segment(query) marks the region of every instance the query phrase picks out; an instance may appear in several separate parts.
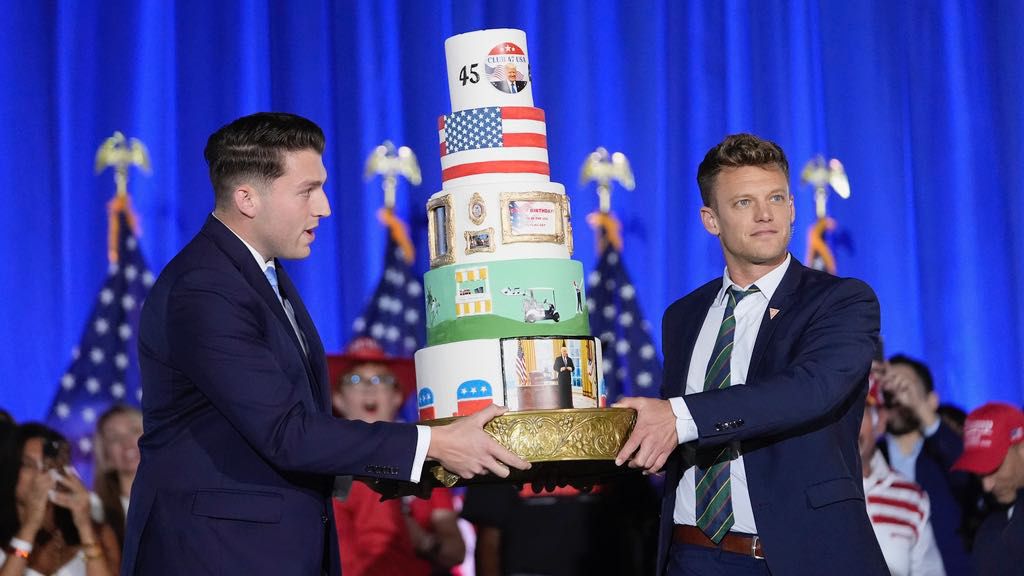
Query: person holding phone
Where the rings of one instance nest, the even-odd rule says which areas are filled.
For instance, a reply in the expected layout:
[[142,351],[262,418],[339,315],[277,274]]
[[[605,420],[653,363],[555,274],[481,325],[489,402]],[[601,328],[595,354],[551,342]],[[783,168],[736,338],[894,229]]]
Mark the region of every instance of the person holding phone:
[[0,487],[3,504],[0,508],[0,539],[6,545],[0,555],[0,576],[34,576],[42,574],[61,576],[108,576],[116,573],[120,559],[120,554],[114,533],[107,525],[95,523],[90,516],[90,493],[70,463],[70,449],[63,436],[42,424],[28,423],[5,431],[2,443],[4,462],[19,462],[20,466],[6,467]]

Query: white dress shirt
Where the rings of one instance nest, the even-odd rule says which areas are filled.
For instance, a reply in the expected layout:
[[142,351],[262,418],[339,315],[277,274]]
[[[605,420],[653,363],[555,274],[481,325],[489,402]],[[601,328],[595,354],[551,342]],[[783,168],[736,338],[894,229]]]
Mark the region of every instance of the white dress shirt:
[[[790,263],[791,256],[787,255],[785,261],[753,283],[760,291],[749,295],[738,302],[734,311],[736,322],[730,365],[730,385],[743,385],[746,381],[751,355],[764,314]],[[686,382],[685,394],[702,393],[707,367],[717,339],[727,303],[727,291],[732,285],[743,291],[751,286],[738,286],[731,280],[727,268],[723,275],[723,284],[704,320],[691,356]],[[731,531],[753,534],[757,532],[751,505],[742,455],[738,455],[730,464],[732,503],[735,522]],[[676,502],[674,512],[674,524],[695,525],[696,496],[695,491],[695,467],[690,466],[685,472],[676,489]],[[680,443],[696,440],[700,435],[682,396],[669,399],[676,419],[677,434]]]
[[[411,482],[419,482],[429,446],[431,438],[430,428],[422,425],[417,425],[417,444],[412,467]],[[278,299],[282,304],[290,322],[298,337],[304,353],[308,354],[308,348],[305,337],[299,329],[295,317],[294,310],[288,301],[282,297],[281,293],[277,291]],[[270,267],[276,267],[273,259],[267,260],[253,247],[226,224],[226,228],[232,232],[246,247],[250,251],[260,268],[265,271]],[[213,217],[219,220],[214,213]]]

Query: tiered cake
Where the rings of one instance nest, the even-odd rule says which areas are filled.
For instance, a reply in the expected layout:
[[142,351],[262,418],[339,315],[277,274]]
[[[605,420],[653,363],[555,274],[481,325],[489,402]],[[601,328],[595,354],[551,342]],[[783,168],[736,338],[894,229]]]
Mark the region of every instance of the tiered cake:
[[525,32],[501,29],[473,32],[448,38],[445,45],[453,113],[438,118],[443,187],[427,203],[431,270],[425,276],[428,347],[415,353],[420,420],[425,421],[467,415],[493,403],[519,411],[603,408],[605,399],[600,342],[590,336],[581,262],[573,261],[569,203],[562,185],[549,181],[545,112],[534,106]]

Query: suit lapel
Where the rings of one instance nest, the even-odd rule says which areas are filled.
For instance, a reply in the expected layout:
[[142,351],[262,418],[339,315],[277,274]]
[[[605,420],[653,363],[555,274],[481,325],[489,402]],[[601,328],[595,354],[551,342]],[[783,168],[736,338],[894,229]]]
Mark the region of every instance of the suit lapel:
[[783,278],[769,303],[762,319],[751,357],[748,369],[748,380],[755,374],[775,330],[778,325],[785,320],[804,271],[804,266],[795,258],[791,258],[790,264]]
[[[249,250],[233,232],[217,219],[211,215],[204,226],[203,230],[232,261],[243,276],[249,285],[253,287],[274,313],[280,322],[287,327],[290,333],[294,332],[282,305],[265,275],[264,270],[260,268]],[[293,333],[293,338],[298,347],[298,339]]]
[[686,380],[688,376],[694,348],[701,329],[708,313],[722,285],[721,280],[710,282],[700,289],[694,303],[689,309],[684,311],[680,331],[680,344],[677,349],[679,353],[683,355],[681,371],[679,381],[670,385],[677,387],[665,397],[682,396],[686,391]]
[[[327,388],[323,385],[325,381],[323,366],[324,351],[315,326],[296,288],[280,262],[276,260],[279,284],[283,295],[291,305],[295,315],[296,323],[305,337],[308,348],[308,355],[304,354],[305,365],[315,398],[319,399],[323,406],[328,406],[330,402],[327,393]],[[294,339],[301,355],[302,351],[297,335]]]
[[295,288],[279,262],[277,264],[279,287],[290,302],[296,315],[296,322],[307,338],[310,357],[303,353],[301,344],[276,293],[249,250],[236,235],[214,216],[210,215],[203,227],[203,232],[226,254],[243,276],[248,284],[253,287],[271,310],[290,337],[298,355],[302,359],[316,405],[320,410],[330,405],[329,400],[324,397],[319,383],[323,381],[323,348],[312,322]]

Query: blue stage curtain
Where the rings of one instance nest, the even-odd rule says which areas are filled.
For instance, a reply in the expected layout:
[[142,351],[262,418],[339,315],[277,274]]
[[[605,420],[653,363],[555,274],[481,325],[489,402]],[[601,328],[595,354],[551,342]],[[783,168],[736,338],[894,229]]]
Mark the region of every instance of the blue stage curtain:
[[636,175],[637,191],[616,193],[612,205],[624,223],[625,254],[646,316],[657,322],[667,304],[723,270],[720,247],[700,226],[695,171],[705,151],[729,132],[750,131],[778,141],[790,155],[799,211],[792,251],[802,259],[814,205],[809,189],[798,184],[799,169],[816,152],[842,159],[850,176],[853,198],[829,202],[848,242],[837,250],[840,273],[869,281],[880,297],[887,350],[921,357],[933,367],[941,396],[969,408],[989,399],[1024,400],[1024,195],[1024,76],[1019,71],[1024,58],[1024,4],[1017,1],[799,1],[643,2],[503,0],[453,2],[413,1],[126,0],[37,2],[9,0],[0,20],[0,192],[4,200],[0,218],[0,326],[0,404],[20,419],[43,417],[106,271],[106,202],[114,191],[111,174],[93,175],[94,149],[116,129],[146,142],[152,157],[153,175],[132,174],[130,185],[141,218],[143,250],[154,271],[159,271],[198,229],[213,205],[201,151],[210,132],[239,115],[267,109],[293,111],[316,120],[327,132],[328,187],[334,213],[320,228],[311,259],[289,265],[330,351],[341,349],[382,268],[385,233],[374,217],[381,200],[379,183],[362,181],[363,161],[371,148],[387,138],[412,147],[420,158],[424,184],[400,190],[398,212],[409,221],[420,270],[426,270],[424,202],[441,186],[435,118],[449,110],[443,43],[452,34],[483,28],[517,27],[528,33],[535,102],[547,111],[552,179],[565,185],[573,203],[576,256],[590,270],[595,264],[594,239],[583,218],[598,205],[595,193],[577,182],[584,156],[599,145],[628,154]]

